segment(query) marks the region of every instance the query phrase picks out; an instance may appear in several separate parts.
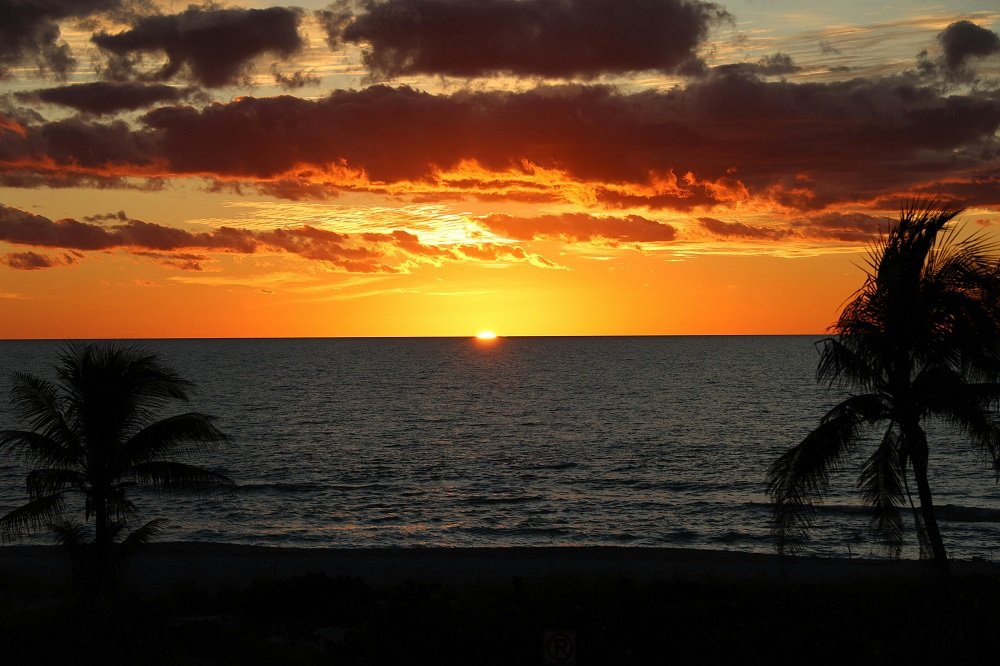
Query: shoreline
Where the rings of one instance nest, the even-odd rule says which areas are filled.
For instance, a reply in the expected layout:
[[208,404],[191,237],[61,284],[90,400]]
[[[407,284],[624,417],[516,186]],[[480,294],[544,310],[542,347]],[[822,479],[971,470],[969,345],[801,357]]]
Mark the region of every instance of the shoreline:
[[[593,579],[621,578],[642,581],[792,584],[803,583],[845,583],[859,580],[934,577],[929,561],[789,556],[733,551],[646,547],[593,546],[589,547],[423,547],[401,548],[310,548],[262,546],[206,542],[164,542],[152,544],[134,557],[125,577],[129,583],[145,589],[162,589],[186,582],[205,587],[245,587],[262,580],[282,580],[308,574],[354,578],[376,586],[407,581],[449,583],[502,582],[517,579],[568,578]],[[33,581],[52,585],[65,579],[69,567],[59,546],[15,545],[0,547],[0,580]],[[1000,578],[1000,563],[979,560],[951,562],[955,577],[980,576]]]

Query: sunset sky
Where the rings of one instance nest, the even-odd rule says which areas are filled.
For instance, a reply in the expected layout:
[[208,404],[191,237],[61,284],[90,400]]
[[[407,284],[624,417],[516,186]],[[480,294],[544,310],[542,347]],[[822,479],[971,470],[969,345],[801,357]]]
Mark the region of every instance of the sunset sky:
[[966,230],[1000,238],[1000,12],[995,1],[915,2],[740,0],[718,3],[678,0],[360,0],[356,2],[221,2],[203,6],[163,0],[0,0],[0,338],[85,338],[466,335],[489,329],[503,335],[729,334],[822,333],[861,282],[865,248],[909,198],[938,197],[964,205]]

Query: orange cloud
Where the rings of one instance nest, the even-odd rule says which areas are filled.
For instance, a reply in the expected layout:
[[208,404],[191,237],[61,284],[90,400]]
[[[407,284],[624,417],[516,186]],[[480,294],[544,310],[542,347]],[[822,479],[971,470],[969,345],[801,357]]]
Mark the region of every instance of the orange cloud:
[[1000,123],[1000,99],[983,91],[945,95],[901,77],[895,81],[860,79],[830,83],[769,82],[747,74],[717,72],[682,89],[625,93],[603,86],[549,86],[521,92],[459,92],[435,95],[410,89],[375,86],[358,91],[340,90],[315,101],[286,96],[259,99],[247,97],[205,107],[163,107],[147,113],[137,129],[119,121],[105,124],[74,118],[51,122],[21,122],[26,133],[0,132],[0,171],[129,178],[205,177],[234,188],[244,183],[280,197],[315,198],[340,189],[435,199],[466,195],[529,201],[558,201],[615,208],[637,207],[689,211],[739,207],[756,202],[794,211],[815,211],[935,188],[969,205],[1000,205],[992,146]]
[[[0,204],[0,240],[11,244],[85,251],[123,249],[161,264],[188,270],[202,270],[202,264],[210,257],[189,252],[194,249],[210,252],[249,254],[261,252],[281,252],[332,265],[343,271],[357,273],[393,273],[405,271],[409,263],[438,263],[444,261],[522,262],[545,268],[560,268],[557,264],[517,246],[498,243],[458,243],[440,246],[422,243],[417,235],[401,230],[385,233],[344,234],[308,225],[260,230],[225,226],[205,232],[196,232],[128,218],[123,212],[88,218],[84,221],[72,219],[54,220]],[[50,267],[58,263],[43,264],[42,256],[30,252],[9,256],[7,264],[13,268]]]
[[668,242],[677,239],[676,229],[668,224],[661,223],[636,215],[630,215],[623,218],[595,216],[583,213],[567,213],[558,215],[544,215],[533,217],[519,217],[495,214],[476,219],[477,223],[497,235],[517,240],[533,240],[544,239],[574,242],[603,241],[615,243]]
[[0,115],[0,133],[5,131],[12,132],[25,139],[27,135],[27,130],[18,122],[1,114]]

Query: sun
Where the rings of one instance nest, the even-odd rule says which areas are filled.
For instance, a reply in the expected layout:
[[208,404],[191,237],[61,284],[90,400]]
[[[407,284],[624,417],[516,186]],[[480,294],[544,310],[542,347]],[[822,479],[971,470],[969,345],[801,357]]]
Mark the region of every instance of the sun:
[[482,331],[477,333],[475,337],[479,340],[493,340],[497,338],[497,334],[491,331]]

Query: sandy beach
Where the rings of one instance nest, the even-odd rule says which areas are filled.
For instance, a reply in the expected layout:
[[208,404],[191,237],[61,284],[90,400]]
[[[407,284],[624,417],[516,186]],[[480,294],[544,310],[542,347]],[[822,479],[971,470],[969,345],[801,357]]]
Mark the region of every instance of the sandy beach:
[[[806,557],[782,557],[766,554],[688,549],[609,547],[417,548],[330,549],[286,548],[212,543],[172,542],[154,544],[136,556],[127,576],[140,588],[160,589],[179,583],[194,583],[203,587],[246,586],[260,580],[280,580],[311,573],[356,578],[373,585],[392,584],[409,580],[447,583],[504,582],[514,578],[576,577],[581,578],[623,578],[640,581],[819,583],[891,578],[917,578],[933,574],[926,562]],[[0,548],[0,578],[43,581],[53,581],[65,576],[67,565],[59,549],[49,546],[11,546]],[[983,561],[954,561],[957,576],[980,575],[1000,577],[1000,564]]]
[[944,586],[925,562],[830,559],[700,550],[619,547],[339,549],[302,549],[204,543],[159,543],[134,558],[127,586],[95,613],[63,583],[68,568],[58,549],[46,546],[0,547],[0,637],[9,663],[127,663],[140,653],[149,664],[393,664],[400,663],[473,664],[800,663],[976,663],[992,649],[1000,611],[995,602],[1000,586],[1000,564],[981,561],[953,561],[954,579]]

